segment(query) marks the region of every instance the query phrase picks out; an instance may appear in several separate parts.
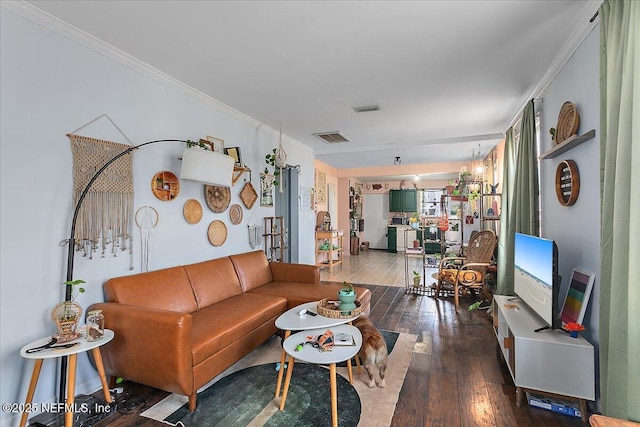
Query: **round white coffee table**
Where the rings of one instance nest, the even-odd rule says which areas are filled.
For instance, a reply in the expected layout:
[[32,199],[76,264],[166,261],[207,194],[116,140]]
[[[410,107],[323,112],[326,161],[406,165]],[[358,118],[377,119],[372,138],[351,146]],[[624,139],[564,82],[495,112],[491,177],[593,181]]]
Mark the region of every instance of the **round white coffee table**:
[[[278,317],[275,322],[275,326],[279,329],[285,331],[284,341],[290,336],[292,331],[297,331],[314,329],[327,328],[351,322],[360,316],[346,318],[332,318],[321,315],[317,313],[317,301],[299,305],[287,311]],[[279,397],[281,388],[286,356],[286,354],[283,348],[278,375],[275,397]],[[315,317],[309,314],[300,315],[301,310],[306,310],[317,314]],[[349,359],[348,368],[351,373],[351,364]]]
[[[26,359],[34,359],[35,361],[26,399],[25,407],[30,407],[35,391],[42,365],[44,359],[50,359],[68,356],[69,360],[67,375],[67,393],[65,409],[69,409],[73,408],[75,389],[75,385],[77,358],[77,354],[91,350],[93,355],[96,367],[98,371],[103,390],[105,401],[111,403],[112,401],[107,382],[101,355],[99,347],[111,341],[114,337],[114,331],[105,328],[103,337],[100,340],[89,342],[82,336],[74,340],[67,342],[54,344],[53,347],[34,352],[27,352],[28,350],[43,346],[51,341],[51,337],[40,339],[32,342],[24,346],[20,351],[20,355]],[[65,411],[65,427],[72,427],[73,423],[73,412]],[[20,427],[25,427],[29,412],[23,412],[20,423]],[[76,343],[76,345],[66,348],[54,348],[57,346],[70,345]]]
[[[336,363],[348,361],[356,355],[360,349],[362,344],[362,337],[360,332],[356,327],[344,324],[329,328],[335,336],[340,333],[344,333],[352,335],[354,339],[355,345],[349,346],[334,346],[332,350],[323,352],[309,345],[303,345],[302,349],[296,350],[300,344],[306,342],[308,336],[315,336],[322,335],[327,329],[319,329],[305,330],[292,335],[285,340],[283,344],[283,349],[289,356],[287,374],[284,386],[283,394],[280,406],[280,410],[284,410],[285,405],[295,360],[301,361],[314,364],[329,365],[330,371],[331,413],[333,427],[337,427],[338,423],[337,402],[336,369]],[[351,374],[351,370],[349,369],[350,382],[352,382]]]

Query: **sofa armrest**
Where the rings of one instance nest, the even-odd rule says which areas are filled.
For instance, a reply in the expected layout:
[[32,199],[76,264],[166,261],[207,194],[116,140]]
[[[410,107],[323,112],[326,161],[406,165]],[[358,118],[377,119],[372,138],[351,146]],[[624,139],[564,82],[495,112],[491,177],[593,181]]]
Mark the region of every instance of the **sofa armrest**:
[[312,265],[285,263],[269,263],[274,281],[287,282],[297,282],[319,284],[320,282],[320,276],[319,267]]
[[189,395],[193,392],[191,337],[192,319],[191,314],[130,305],[111,302],[93,304],[88,310],[102,309],[105,319],[105,327],[114,331],[114,339],[100,348],[106,373],[112,376],[116,376],[169,391]]

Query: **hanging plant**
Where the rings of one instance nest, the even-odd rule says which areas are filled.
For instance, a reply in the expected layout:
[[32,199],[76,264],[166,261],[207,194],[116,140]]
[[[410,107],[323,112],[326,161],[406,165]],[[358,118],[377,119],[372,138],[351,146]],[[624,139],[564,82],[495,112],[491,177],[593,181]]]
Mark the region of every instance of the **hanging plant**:
[[[275,177],[280,176],[280,171],[276,167],[276,149],[274,148],[271,153],[265,156],[265,162],[267,165],[264,170],[265,175],[271,175]],[[272,184],[277,186],[280,183],[275,179]],[[269,170],[269,167],[271,167],[272,171]]]

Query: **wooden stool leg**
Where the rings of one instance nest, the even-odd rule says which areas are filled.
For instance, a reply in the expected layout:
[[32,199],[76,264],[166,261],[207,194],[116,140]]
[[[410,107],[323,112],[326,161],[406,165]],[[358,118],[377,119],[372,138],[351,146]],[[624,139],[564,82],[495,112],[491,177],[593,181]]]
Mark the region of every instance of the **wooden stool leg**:
[[73,423],[74,413],[73,409],[75,389],[76,372],[77,362],[77,354],[68,355],[69,359],[67,387],[67,393],[65,417],[65,427],[73,427]]
[[[27,406],[32,402],[37,383],[41,370],[43,359],[36,359],[35,362],[27,394],[25,402]],[[29,412],[23,412],[21,418],[19,426],[22,427],[26,426],[26,423],[28,418]]]
[[[348,360],[347,361],[347,366],[349,381],[352,386],[353,384],[353,379],[352,368],[351,359],[350,359]],[[356,357],[357,359],[357,356]]]
[[294,362],[294,358],[290,355],[288,364],[289,363],[283,391],[283,394],[279,409],[283,412],[285,405],[288,391],[292,374],[293,370]]
[[582,421],[587,422],[588,422],[587,405],[587,401],[584,399],[579,399],[578,402],[579,402],[579,406],[581,413],[581,417]]
[[99,347],[97,347],[91,350],[94,357],[94,359],[99,375],[103,390],[104,397],[106,402],[111,403],[112,401],[111,396],[107,382],[103,363],[100,352]]
[[331,362],[330,367],[330,380],[331,402],[331,407],[332,427],[338,427],[337,399],[337,392],[336,369],[336,364]]
[[[278,397],[280,394],[280,390],[281,388],[283,375],[285,367],[286,357],[286,353],[283,347],[282,351],[280,363],[280,368],[278,372],[277,384],[275,393],[275,397]],[[283,342],[290,336],[291,332],[292,331],[286,330],[285,333],[284,337]]]
[[516,405],[519,409],[522,405],[523,397],[525,392],[524,391],[521,387],[516,387]]

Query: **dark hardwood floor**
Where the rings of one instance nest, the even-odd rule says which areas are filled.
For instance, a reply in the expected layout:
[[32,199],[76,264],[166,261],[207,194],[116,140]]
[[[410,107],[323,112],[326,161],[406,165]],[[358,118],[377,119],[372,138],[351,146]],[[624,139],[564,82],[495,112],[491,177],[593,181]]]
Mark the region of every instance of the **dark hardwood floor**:
[[[444,426],[448,427],[463,426],[589,426],[578,418],[530,407],[525,403],[518,409],[515,403],[515,388],[501,354],[494,335],[490,316],[483,310],[465,311],[456,314],[452,300],[448,298],[437,299],[427,296],[405,295],[404,288],[367,285],[372,292],[372,308],[370,317],[379,329],[415,334],[418,338],[392,421],[392,426]],[[120,426],[160,427],[165,424],[139,416],[139,412],[151,406],[166,396],[165,392],[125,381],[123,394],[142,398],[145,405],[136,407],[136,402],[129,401],[128,414],[117,413],[94,425],[97,427]],[[462,307],[467,307],[473,300],[462,298]],[[94,396],[101,398],[100,391]]]

